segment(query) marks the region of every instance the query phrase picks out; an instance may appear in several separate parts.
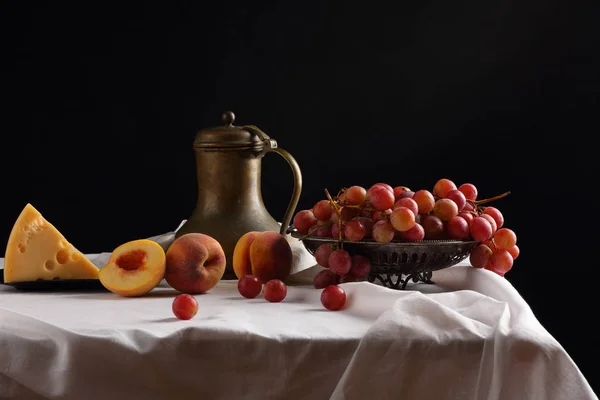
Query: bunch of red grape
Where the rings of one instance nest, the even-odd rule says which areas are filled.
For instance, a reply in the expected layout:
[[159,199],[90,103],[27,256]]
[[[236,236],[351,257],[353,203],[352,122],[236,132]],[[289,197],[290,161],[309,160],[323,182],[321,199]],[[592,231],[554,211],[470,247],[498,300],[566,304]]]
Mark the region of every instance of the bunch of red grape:
[[[468,241],[477,241],[478,245],[472,250],[469,259],[473,267],[488,269],[502,276],[510,270],[519,253],[514,231],[504,227],[504,217],[498,208],[483,205],[506,196],[509,192],[490,198],[477,200],[478,190],[473,183],[464,183],[458,186],[451,179],[441,178],[435,184],[432,190],[422,189],[414,191],[405,186],[393,187],[385,183],[376,183],[368,189],[358,186],[344,188],[334,197],[325,189],[327,199],[320,200],[310,210],[302,210],[295,214],[293,221],[294,226],[301,235],[336,238],[340,244],[344,241],[374,241],[378,242],[436,240],[444,239]],[[344,261],[344,267],[338,267],[334,260],[334,269],[328,267],[338,278],[338,283],[344,279],[352,279],[354,275],[343,272],[352,261]],[[325,267],[332,264],[322,256],[319,264]],[[342,257],[347,260],[360,255],[347,254]],[[325,283],[326,271],[322,271],[322,278]],[[345,251],[340,248],[332,251]]]

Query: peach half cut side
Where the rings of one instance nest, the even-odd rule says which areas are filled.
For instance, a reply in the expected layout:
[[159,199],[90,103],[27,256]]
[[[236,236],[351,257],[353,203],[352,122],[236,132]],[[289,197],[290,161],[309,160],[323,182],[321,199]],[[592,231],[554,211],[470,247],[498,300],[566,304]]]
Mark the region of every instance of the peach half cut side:
[[164,277],[166,265],[166,256],[163,248],[156,242],[146,239],[135,240],[122,244],[113,251],[107,264],[100,270],[99,278],[103,286],[110,291],[121,296],[128,297],[141,296],[146,294],[156,287]]

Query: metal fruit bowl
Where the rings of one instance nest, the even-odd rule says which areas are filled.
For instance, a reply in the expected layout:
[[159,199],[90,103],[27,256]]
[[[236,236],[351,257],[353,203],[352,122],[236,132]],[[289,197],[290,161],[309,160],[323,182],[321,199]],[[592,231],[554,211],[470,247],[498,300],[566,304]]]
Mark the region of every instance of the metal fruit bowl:
[[[467,258],[473,248],[477,245],[476,241],[443,240],[401,241],[394,240],[388,243],[382,243],[367,239],[355,242],[344,239],[342,247],[351,254],[361,254],[371,259],[371,270],[367,280],[372,283],[378,281],[385,287],[397,289],[404,289],[409,281],[417,282],[432,283],[431,279],[433,271],[450,267]],[[302,241],[306,249],[313,255],[318,247],[325,243],[338,243],[336,239],[328,237],[307,236],[299,233],[292,225],[288,231],[291,236]]]

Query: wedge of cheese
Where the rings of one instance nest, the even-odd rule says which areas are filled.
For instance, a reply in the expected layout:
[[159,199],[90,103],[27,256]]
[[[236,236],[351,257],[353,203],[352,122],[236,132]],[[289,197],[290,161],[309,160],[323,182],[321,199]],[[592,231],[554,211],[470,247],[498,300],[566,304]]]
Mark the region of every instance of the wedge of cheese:
[[41,280],[66,279],[99,279],[99,269],[92,263],[78,250],[49,222],[31,205],[31,204],[27,204],[20,214],[12,229],[6,249],[4,265],[4,279],[5,283]]

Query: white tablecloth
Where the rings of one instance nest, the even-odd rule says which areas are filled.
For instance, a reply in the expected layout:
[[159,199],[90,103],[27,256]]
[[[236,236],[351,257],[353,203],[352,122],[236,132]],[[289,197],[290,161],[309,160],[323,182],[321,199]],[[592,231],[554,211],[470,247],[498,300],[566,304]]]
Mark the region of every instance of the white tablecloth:
[[[0,285],[0,399],[71,399],[75,400],[190,399],[507,399],[572,400],[597,399],[584,376],[560,344],[543,327],[510,282],[486,270],[473,269],[465,263],[434,273],[435,285],[411,284],[405,291],[390,289],[366,282],[342,284],[348,295],[347,308],[336,312],[326,311],[320,303],[320,291],[311,286],[312,276],[321,268],[317,266],[295,274],[283,303],[268,303],[261,297],[249,300],[238,295],[236,281],[222,281],[208,293],[196,296],[199,303],[198,314],[188,322],[174,318],[170,304],[177,293],[163,282],[146,297],[124,298],[108,292],[56,293],[18,292],[11,287]],[[106,255],[87,255],[99,263]]]

